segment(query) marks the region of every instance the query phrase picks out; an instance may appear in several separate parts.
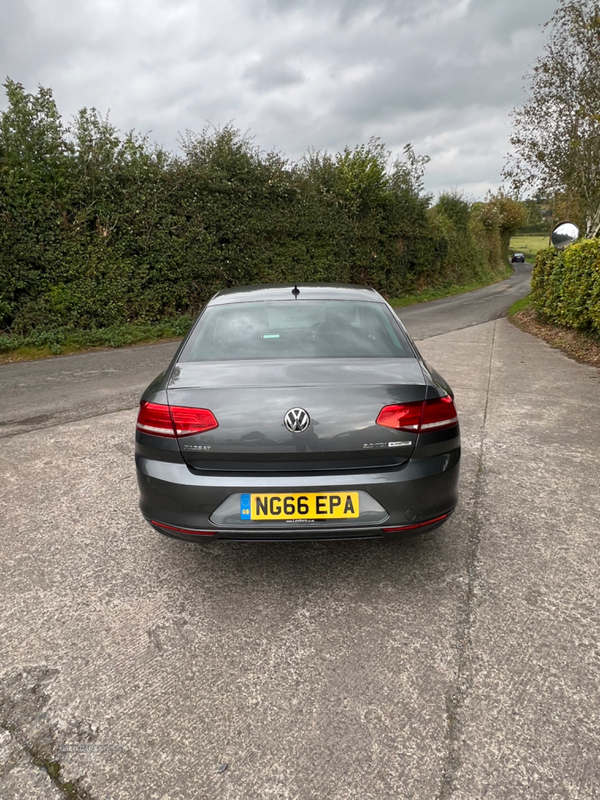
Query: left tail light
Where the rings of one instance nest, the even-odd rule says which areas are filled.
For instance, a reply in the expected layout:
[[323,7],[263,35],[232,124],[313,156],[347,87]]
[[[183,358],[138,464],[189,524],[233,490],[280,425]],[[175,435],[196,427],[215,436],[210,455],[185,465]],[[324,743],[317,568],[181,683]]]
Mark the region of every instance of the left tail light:
[[218,423],[213,413],[207,409],[172,406],[154,403],[141,402],[137,422],[137,430],[147,434],[172,438],[177,438],[202,433],[218,427]]

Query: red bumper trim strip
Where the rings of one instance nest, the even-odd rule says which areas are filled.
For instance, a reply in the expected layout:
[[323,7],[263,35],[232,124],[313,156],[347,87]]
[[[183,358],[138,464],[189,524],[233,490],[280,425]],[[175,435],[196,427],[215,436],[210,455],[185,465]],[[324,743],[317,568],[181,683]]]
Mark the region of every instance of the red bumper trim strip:
[[191,535],[214,536],[216,533],[216,531],[207,531],[199,530],[187,529],[165,524],[151,519],[151,524],[164,529]]
[[409,525],[405,525],[396,527],[388,528],[382,528],[383,532],[398,532],[425,527],[445,519],[450,515],[444,514],[440,516],[420,523]]

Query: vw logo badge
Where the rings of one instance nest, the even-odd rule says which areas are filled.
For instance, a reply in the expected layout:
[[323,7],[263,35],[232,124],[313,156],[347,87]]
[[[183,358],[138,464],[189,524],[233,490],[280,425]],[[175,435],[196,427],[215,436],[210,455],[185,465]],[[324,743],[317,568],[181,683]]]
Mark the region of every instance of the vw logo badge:
[[310,416],[303,408],[292,408],[284,415],[284,424],[288,431],[292,433],[297,433],[304,432],[308,427],[310,423]]

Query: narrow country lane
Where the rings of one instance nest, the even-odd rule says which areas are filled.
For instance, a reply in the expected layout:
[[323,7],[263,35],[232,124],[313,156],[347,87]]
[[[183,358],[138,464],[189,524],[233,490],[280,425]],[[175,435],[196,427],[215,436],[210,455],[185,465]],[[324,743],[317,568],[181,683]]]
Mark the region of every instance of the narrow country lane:
[[[86,353],[31,362],[0,365],[0,438],[136,406],[143,389],[166,366],[177,349],[178,342]],[[503,315],[510,305],[529,291],[531,266],[518,264],[512,277],[500,283],[462,295],[400,309],[398,313],[414,339],[420,340],[491,320]]]

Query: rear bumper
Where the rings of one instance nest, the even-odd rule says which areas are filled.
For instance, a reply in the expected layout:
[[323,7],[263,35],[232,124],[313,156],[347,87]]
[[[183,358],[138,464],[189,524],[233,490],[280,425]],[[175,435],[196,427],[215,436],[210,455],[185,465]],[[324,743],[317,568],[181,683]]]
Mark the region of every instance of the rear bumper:
[[[149,523],[163,534],[191,541],[297,541],[375,538],[396,538],[433,529],[442,524],[457,505],[460,447],[449,452],[411,460],[401,467],[365,474],[251,476],[221,475],[200,475],[192,472],[185,464],[155,460],[138,455],[136,460],[141,512]],[[386,515],[375,524],[330,522],[281,524],[247,523],[216,525],[210,520],[216,509],[232,495],[251,491],[274,492],[341,491],[365,491],[385,509]]]
[[289,529],[271,529],[267,531],[251,530],[221,530],[210,535],[205,531],[193,533],[163,525],[155,521],[147,520],[151,527],[167,537],[202,543],[208,543],[217,540],[244,542],[291,542],[314,541],[343,541],[365,539],[399,539],[434,530],[442,525],[453,513],[454,508],[441,517],[415,525],[407,525],[389,530],[385,528],[363,527],[328,528],[316,527],[309,530]]

